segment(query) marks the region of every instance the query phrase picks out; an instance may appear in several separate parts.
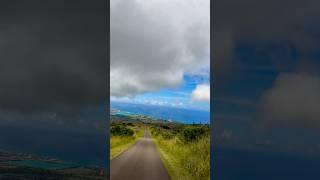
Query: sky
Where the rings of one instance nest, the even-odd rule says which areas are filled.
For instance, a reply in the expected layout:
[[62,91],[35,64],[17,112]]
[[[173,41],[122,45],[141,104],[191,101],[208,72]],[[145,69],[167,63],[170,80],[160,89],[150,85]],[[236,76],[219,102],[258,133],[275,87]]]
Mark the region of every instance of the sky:
[[[46,154],[50,157],[71,160],[86,160],[106,164],[106,148],[105,137],[107,125],[105,112],[107,79],[106,75],[107,59],[107,14],[105,1],[64,1],[60,0],[50,1],[35,0],[27,1],[18,1],[5,0],[0,2],[0,19],[1,23],[0,32],[0,130],[0,149],[39,154]],[[90,154],[88,147],[93,147]]]
[[111,55],[110,70],[110,97],[111,101],[149,105],[154,105],[210,111],[210,0],[204,0],[197,1],[191,0],[175,0],[171,1],[155,0],[150,1],[142,0],[134,0],[130,1],[120,0],[111,0],[110,27],[111,46],[110,51]]
[[106,56],[106,22],[102,23],[107,18],[106,14],[105,7],[99,7],[104,4],[94,3],[88,4],[84,1],[79,1],[75,6],[72,1],[68,2],[61,1],[49,2],[39,1],[32,2],[16,1],[1,1],[1,9],[0,18],[3,25],[0,30],[0,36],[2,39],[0,44],[1,52],[0,81],[1,96],[0,97],[0,108],[4,110],[28,113],[48,112],[76,110],[90,104],[100,104],[105,96],[105,91],[106,80],[105,73],[107,65]]
[[255,151],[269,153],[287,154],[305,157],[320,157],[319,129],[320,125],[320,102],[319,89],[320,85],[319,36],[320,19],[319,12],[315,9],[320,3],[311,0],[303,1],[262,1],[246,0],[242,1],[230,0],[225,1],[216,0],[213,11],[214,16],[213,43],[213,58],[215,81],[213,113],[215,146],[219,148],[241,149],[250,152]]

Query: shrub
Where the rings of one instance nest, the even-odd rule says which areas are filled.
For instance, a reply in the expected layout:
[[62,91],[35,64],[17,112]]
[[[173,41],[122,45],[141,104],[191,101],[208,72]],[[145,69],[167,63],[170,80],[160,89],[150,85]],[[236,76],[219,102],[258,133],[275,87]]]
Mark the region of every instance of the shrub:
[[134,132],[133,130],[124,126],[120,126],[118,125],[114,127],[111,127],[110,132],[111,135],[118,136],[133,136]]
[[180,136],[181,140],[185,142],[189,142],[197,140],[202,136],[205,134],[206,134],[207,130],[203,127],[187,127],[185,128],[181,131]]
[[170,129],[170,127],[166,125],[162,125],[162,128],[165,129]]
[[172,133],[168,131],[164,131],[163,133],[162,131],[162,137],[165,139],[171,139],[175,137],[176,136]]

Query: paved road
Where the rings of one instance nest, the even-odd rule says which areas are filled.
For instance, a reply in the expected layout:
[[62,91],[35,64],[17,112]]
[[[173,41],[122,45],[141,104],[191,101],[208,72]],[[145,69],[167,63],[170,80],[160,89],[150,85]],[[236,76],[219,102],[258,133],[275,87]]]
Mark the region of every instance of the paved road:
[[160,158],[157,150],[155,145],[152,141],[145,127],[144,137],[140,139],[137,143],[127,150],[118,156],[114,158],[111,162],[110,175],[110,180],[171,180]]

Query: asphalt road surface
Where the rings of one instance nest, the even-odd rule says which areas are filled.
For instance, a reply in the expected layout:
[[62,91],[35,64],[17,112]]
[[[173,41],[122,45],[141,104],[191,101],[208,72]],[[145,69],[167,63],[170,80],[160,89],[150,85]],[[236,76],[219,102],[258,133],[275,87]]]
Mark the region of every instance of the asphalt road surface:
[[149,135],[145,127],[144,133],[144,137],[140,139],[137,143],[124,152],[112,160],[111,159],[110,178],[112,180],[171,180],[165,168],[157,150],[155,145]]

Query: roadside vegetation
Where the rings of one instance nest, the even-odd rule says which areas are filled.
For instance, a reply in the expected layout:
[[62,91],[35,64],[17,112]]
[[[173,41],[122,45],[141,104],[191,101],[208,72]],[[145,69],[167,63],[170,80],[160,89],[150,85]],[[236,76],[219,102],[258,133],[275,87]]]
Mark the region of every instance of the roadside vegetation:
[[197,125],[159,124],[153,124],[149,127],[149,131],[154,139],[160,153],[161,158],[165,165],[172,180],[210,180],[210,128],[206,125]]
[[136,142],[139,138],[143,136],[143,126],[142,124],[134,123],[112,123],[110,127],[110,159],[112,159],[127,149]]
[[210,180],[210,129],[209,125],[204,125],[198,124],[188,125],[161,120],[157,120],[143,116],[135,116],[115,115],[111,117],[110,135],[111,155],[110,153],[111,159],[115,157],[135,143],[139,138],[143,136],[145,125],[148,129],[148,131],[156,145],[162,160],[172,180]]

